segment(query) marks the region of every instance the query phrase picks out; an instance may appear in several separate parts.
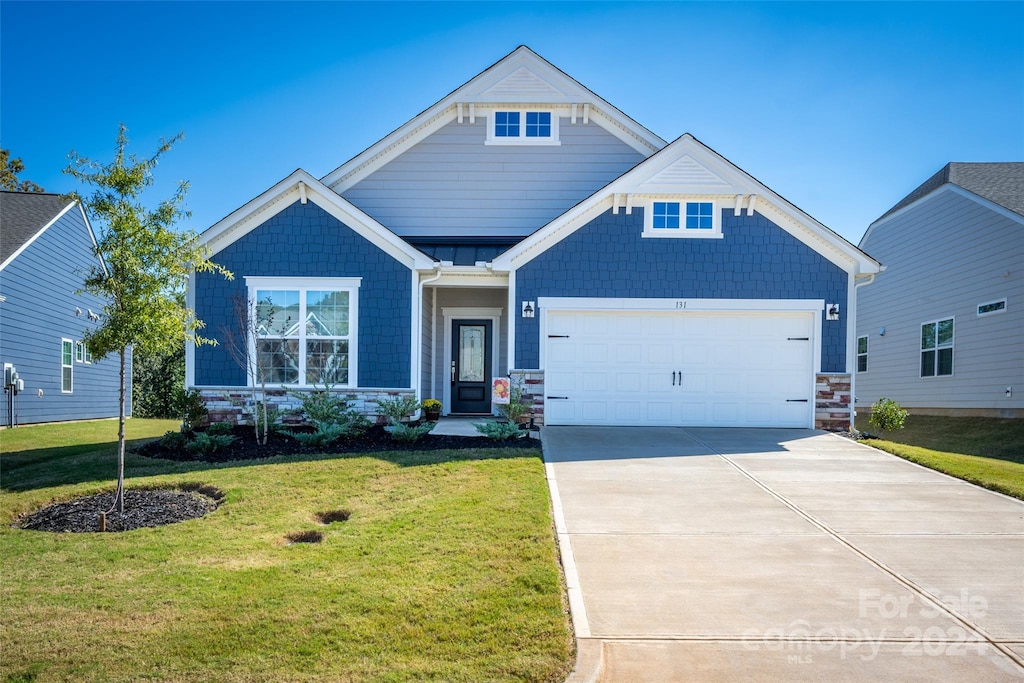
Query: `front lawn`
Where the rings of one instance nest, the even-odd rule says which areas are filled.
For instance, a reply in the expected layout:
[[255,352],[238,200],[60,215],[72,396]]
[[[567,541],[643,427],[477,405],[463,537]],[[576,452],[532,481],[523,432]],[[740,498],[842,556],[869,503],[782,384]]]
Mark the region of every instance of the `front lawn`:
[[[903,430],[882,434],[883,438],[868,439],[866,443],[898,456],[979,485],[1024,500],[1024,420],[985,418],[968,418],[910,415]],[[877,435],[879,431],[868,423],[865,415],[857,419],[857,428]]]
[[[11,529],[13,518],[48,503],[110,490],[115,450],[108,440],[79,445],[101,423],[116,435],[116,422],[21,428],[3,432],[0,462],[0,608],[3,614],[0,671],[5,680],[444,681],[563,680],[572,665],[572,638],[564,604],[543,468],[537,451],[518,449],[384,453],[337,457],[301,455],[219,464],[168,462],[128,455],[128,487],[199,482],[220,488],[227,495],[219,509],[206,517],[164,527],[108,534],[57,534]],[[130,420],[129,438],[156,437],[175,424],[164,421]],[[323,542],[287,544],[288,533],[322,530]],[[348,521],[319,524],[316,513],[344,509],[352,512]]]

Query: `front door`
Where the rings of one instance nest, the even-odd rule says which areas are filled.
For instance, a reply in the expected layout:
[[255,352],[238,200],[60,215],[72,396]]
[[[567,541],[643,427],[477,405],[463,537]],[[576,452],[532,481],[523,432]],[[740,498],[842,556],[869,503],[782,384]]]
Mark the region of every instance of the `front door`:
[[491,345],[491,321],[481,320],[454,320],[452,332],[451,387],[451,413],[491,413],[491,366],[492,362]]

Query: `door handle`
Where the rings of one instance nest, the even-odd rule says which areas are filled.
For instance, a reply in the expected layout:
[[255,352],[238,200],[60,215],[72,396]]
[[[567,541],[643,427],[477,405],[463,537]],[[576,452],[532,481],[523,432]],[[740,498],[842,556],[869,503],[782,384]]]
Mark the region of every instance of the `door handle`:
[[672,386],[676,386],[676,373],[677,372],[673,371],[672,376]]
[[454,384],[456,380],[456,361],[452,359],[451,364],[450,375],[451,379],[450,381]]

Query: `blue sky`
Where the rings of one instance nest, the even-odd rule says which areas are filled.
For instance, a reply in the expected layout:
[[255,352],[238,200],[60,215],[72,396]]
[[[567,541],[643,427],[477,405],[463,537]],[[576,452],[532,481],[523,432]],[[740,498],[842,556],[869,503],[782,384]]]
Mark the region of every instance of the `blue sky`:
[[159,166],[152,199],[169,195],[175,181],[189,180],[190,229],[202,231],[300,166],[320,178],[517,47],[525,44],[667,141],[688,132],[855,244],[868,224],[949,161],[1024,161],[1024,10],[1023,2],[924,3],[690,3],[538,2],[498,3],[0,2],[0,143],[26,163],[24,176],[58,193],[78,188],[62,171],[70,149],[105,161],[111,158],[118,122],[127,124],[135,153],[152,153],[159,139],[184,130],[185,138]]

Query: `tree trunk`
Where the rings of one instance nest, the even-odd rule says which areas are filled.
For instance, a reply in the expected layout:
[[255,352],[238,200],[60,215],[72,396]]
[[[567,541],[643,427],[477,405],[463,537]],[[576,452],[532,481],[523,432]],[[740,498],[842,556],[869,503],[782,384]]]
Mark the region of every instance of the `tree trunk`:
[[122,348],[119,353],[120,361],[119,413],[118,448],[118,463],[117,486],[113,505],[111,511],[115,510],[122,515],[124,511],[124,473],[125,451],[125,414],[126,392],[126,349]]

